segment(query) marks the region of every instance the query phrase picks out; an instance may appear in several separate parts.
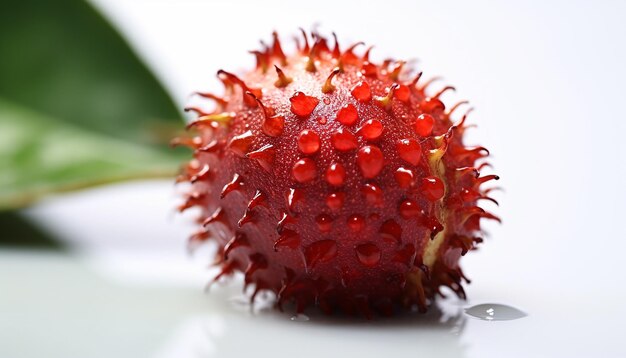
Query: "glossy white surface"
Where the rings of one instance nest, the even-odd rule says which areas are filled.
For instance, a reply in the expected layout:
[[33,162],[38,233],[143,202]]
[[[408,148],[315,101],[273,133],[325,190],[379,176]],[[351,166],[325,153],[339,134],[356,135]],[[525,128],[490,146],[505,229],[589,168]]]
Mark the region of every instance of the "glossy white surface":
[[[214,74],[219,67],[235,70],[251,66],[254,60],[244,52],[257,46],[257,37],[268,38],[273,27],[286,34],[320,20],[323,30],[335,30],[344,41],[363,40],[376,45],[373,58],[420,56],[420,68],[430,75],[443,74],[459,91],[445,99],[469,98],[477,109],[470,119],[480,127],[470,133],[469,143],[482,143],[494,153],[492,161],[506,191],[496,198],[503,204],[496,211],[505,219],[502,226],[489,225],[490,236],[480,250],[462,259],[466,273],[475,281],[467,289],[470,302],[443,302],[444,323],[436,313],[372,321],[330,319],[312,314],[308,321],[290,319],[292,315],[263,310],[253,315],[239,303],[239,283],[215,289],[207,297],[201,292],[211,273],[206,271],[207,251],[190,260],[184,252],[184,241],[191,228],[171,210],[176,193],[171,184],[164,182],[127,184],[76,194],[44,203],[29,212],[73,247],[71,253],[0,252],[0,357],[314,357],[339,355],[361,357],[400,356],[468,357],[625,357],[622,328],[626,318],[626,290],[623,286],[626,227],[622,224],[626,206],[623,86],[626,81],[625,2],[587,2],[413,2],[387,1],[355,6],[345,2],[235,2],[97,0],[97,4],[125,31],[143,56],[156,68],[181,104],[193,90],[220,90]],[[462,309],[478,303],[500,303],[517,307],[529,315],[514,321],[488,322],[464,315]],[[230,24],[234,13],[242,26]]]
[[[0,251],[0,335],[7,344],[0,345],[0,356],[5,357],[189,357],[316,357],[343,354],[356,357],[379,357],[385,355],[420,355],[430,357],[620,357],[626,354],[621,338],[626,309],[623,303],[625,298],[622,287],[596,282],[595,287],[603,286],[603,292],[592,291],[593,284],[582,285],[575,274],[553,276],[559,266],[544,265],[534,257],[535,263],[524,267],[504,266],[495,268],[487,247],[467,258],[466,270],[475,281],[467,290],[471,301],[440,300],[438,308],[425,315],[413,313],[393,318],[360,319],[322,316],[313,312],[292,320],[293,312],[282,313],[271,310],[267,301],[258,303],[253,311],[241,294],[241,281],[213,286],[208,294],[203,293],[204,286],[213,273],[205,268],[210,252],[201,250],[192,258],[188,257],[183,246],[185,234],[191,227],[165,210],[171,203],[172,185],[167,182],[127,184],[99,189],[49,201],[28,212],[71,245],[71,252],[48,252]],[[464,309],[479,303],[500,303],[514,306],[528,313],[527,317],[509,321],[489,322],[463,314]],[[520,279],[508,279],[506,275],[517,275]]]

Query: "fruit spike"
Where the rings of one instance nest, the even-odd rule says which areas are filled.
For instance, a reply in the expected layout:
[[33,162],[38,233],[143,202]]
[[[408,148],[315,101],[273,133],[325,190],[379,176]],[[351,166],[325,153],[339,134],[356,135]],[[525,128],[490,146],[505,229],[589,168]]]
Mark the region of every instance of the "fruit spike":
[[331,93],[335,90],[336,87],[332,84],[332,81],[334,77],[338,74],[339,74],[340,70],[339,68],[334,68],[326,80],[323,86],[322,87],[322,92],[326,94]]
[[277,73],[278,78],[274,84],[275,86],[280,88],[285,87],[290,84],[294,80],[291,78],[287,77],[284,73],[279,67],[275,65],[275,69]]
[[248,158],[256,160],[263,169],[269,172],[271,172],[274,163],[275,157],[275,149],[271,144],[267,144],[262,147],[254,151],[247,153],[246,155]]
[[447,107],[442,100],[443,93],[454,90],[450,85],[434,89],[438,76],[424,82],[404,61],[386,60],[379,64],[370,60],[370,47],[359,54],[359,42],[342,51],[335,36],[330,41],[316,32],[309,35],[303,31],[294,54],[284,52],[278,34],[272,33],[272,43],[252,52],[257,61],[256,69],[238,75],[221,70],[217,73],[225,88],[224,96],[197,92],[200,98],[214,102],[215,113],[206,113],[203,106],[186,108],[199,116],[187,126],[193,134],[173,141],[172,145],[184,145],[194,151],[194,158],[183,167],[177,181],[189,181],[190,188],[180,209],[200,208],[204,225],[190,237],[190,248],[205,243],[218,245],[216,264],[222,266],[218,278],[242,271],[246,286],[253,285],[252,301],[259,291],[272,291],[277,297],[277,308],[293,300],[298,313],[313,304],[328,313],[337,309],[369,316],[375,310],[388,315],[398,305],[425,311],[445,285],[464,299],[463,281],[467,281],[459,266],[460,257],[475,249],[481,238],[481,220],[501,220],[478,205],[488,201],[498,204],[490,195],[489,183],[500,178],[492,174],[481,175],[479,171],[491,166],[483,159],[490,154],[483,146],[467,147],[462,143],[468,113],[456,115],[465,100]]

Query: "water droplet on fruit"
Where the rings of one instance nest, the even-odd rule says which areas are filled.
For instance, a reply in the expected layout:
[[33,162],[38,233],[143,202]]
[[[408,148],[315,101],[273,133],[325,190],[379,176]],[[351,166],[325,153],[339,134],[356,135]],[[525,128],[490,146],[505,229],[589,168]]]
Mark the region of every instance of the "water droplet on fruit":
[[444,226],[440,223],[438,219],[434,217],[426,217],[421,219],[423,227],[424,226],[431,231],[430,236],[431,240],[435,239],[436,235],[444,230]]
[[327,122],[327,118],[322,116],[323,117],[319,117],[318,119],[318,123],[323,125],[324,124],[328,123]]
[[435,113],[442,111],[445,109],[445,104],[444,106],[443,102],[436,98],[432,98],[428,97],[420,104],[420,107],[424,112]]
[[418,117],[414,125],[415,131],[419,136],[425,137],[430,136],[432,132],[434,124],[434,118],[430,115],[425,113],[418,116]]
[[358,144],[357,138],[350,131],[346,129],[341,128],[331,135],[331,142],[333,146],[336,150],[343,151],[348,151],[353,150],[357,148]]
[[314,179],[316,175],[316,167],[315,163],[312,159],[308,158],[304,158],[297,161],[294,165],[292,169],[292,174],[295,180],[301,183],[305,183],[310,181]]
[[396,262],[403,263],[401,264],[411,265],[415,259],[414,256],[416,252],[415,248],[413,244],[405,244],[402,249],[398,250],[395,254],[392,260]]
[[337,116],[336,119],[341,123],[348,126],[352,125],[357,121],[358,117],[358,113],[355,107],[351,104],[347,104],[337,112]]
[[346,174],[345,169],[343,165],[339,163],[333,163],[326,169],[326,180],[330,185],[339,186],[343,185],[345,180],[345,176]]
[[401,101],[406,102],[409,100],[410,94],[410,90],[408,86],[404,85],[399,85],[396,89],[394,93],[394,95],[397,99]]
[[365,220],[363,216],[359,215],[351,215],[350,217],[349,215],[347,222],[348,226],[352,231],[357,232],[361,231],[364,228],[365,224]]
[[379,263],[381,256],[381,251],[375,244],[371,243],[366,243],[357,246],[355,250],[359,261],[365,266],[371,267],[375,266]]
[[417,217],[420,213],[420,209],[417,203],[414,201],[410,199],[405,199],[407,200],[402,201],[399,208],[400,213],[402,217],[406,219],[414,217]]
[[369,84],[366,82],[361,81],[361,82],[354,86],[351,92],[352,96],[356,99],[361,102],[366,102],[371,100],[371,92]]
[[290,98],[291,106],[291,112],[295,114],[300,117],[308,117],[313,111],[319,102],[319,101],[316,97],[308,96],[301,92],[297,92]]
[[397,150],[401,158],[405,161],[413,165],[419,164],[421,156],[421,147],[419,143],[413,138],[405,139],[400,140],[397,144]]
[[384,222],[381,226],[379,231],[384,240],[390,242],[394,242],[398,243],[401,241],[402,229],[400,225],[393,219],[389,219]]
[[331,230],[333,221],[331,217],[329,215],[325,214],[321,214],[316,217],[316,222],[318,226],[318,229],[322,232],[328,232]]
[[471,202],[477,200],[481,195],[479,192],[473,189],[472,189],[465,188],[461,189],[460,194],[461,199],[465,202]]
[[326,201],[326,205],[332,210],[338,210],[342,208],[344,203],[345,195],[343,192],[335,192],[337,193],[332,193],[327,196]]
[[361,171],[362,175],[366,178],[373,178],[377,176],[383,168],[384,164],[384,159],[383,155],[381,151],[378,147],[374,146],[364,146],[358,151],[357,156],[357,163]]
[[282,134],[284,127],[284,117],[280,116],[274,117],[266,118],[263,123],[262,128],[263,133],[269,136],[274,137],[280,136]]
[[328,97],[324,97],[323,99],[323,103],[326,105],[330,104],[330,98]]
[[520,319],[527,316],[526,313],[514,307],[506,305],[489,303],[487,304],[483,304],[475,305],[469,308],[465,309],[465,313],[471,316],[488,321],[500,321]]
[[364,195],[366,200],[368,204],[372,205],[377,206],[383,203],[383,193],[381,188],[375,184],[371,183],[368,183],[363,186],[361,190]]
[[414,176],[413,172],[409,169],[403,168],[404,167],[399,167],[394,174],[396,181],[401,188],[408,188],[412,186],[414,182]]
[[364,62],[362,66],[361,72],[364,76],[368,77],[372,77],[376,78],[378,74],[378,71],[377,66],[371,63],[367,62]]
[[322,263],[327,262],[331,260],[336,257],[337,253],[337,243],[333,240],[322,240],[313,243],[304,250],[304,254],[306,263],[308,268],[314,268],[318,263]]
[[371,120],[366,121],[357,132],[359,134],[368,140],[374,140],[378,139],[381,135],[383,131],[383,127],[382,123],[378,120],[374,119],[369,119]]
[[444,196],[445,191],[445,187],[443,182],[439,178],[434,176],[429,176],[431,177],[426,177],[422,179],[421,190],[425,195],[427,199],[434,202],[440,199]]
[[300,134],[298,138],[298,146],[301,152],[305,154],[314,154],[319,150],[320,146],[320,138],[318,134],[314,131],[309,129],[304,129]]

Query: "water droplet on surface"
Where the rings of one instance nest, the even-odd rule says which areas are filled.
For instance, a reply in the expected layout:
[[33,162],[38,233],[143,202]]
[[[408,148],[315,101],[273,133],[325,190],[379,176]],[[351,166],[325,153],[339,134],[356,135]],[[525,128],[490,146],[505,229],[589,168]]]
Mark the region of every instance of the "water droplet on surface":
[[368,140],[375,140],[379,138],[383,131],[383,127],[382,123],[378,120],[374,119],[370,119],[364,123],[358,131],[358,135],[359,134]]
[[397,89],[395,90],[394,95],[397,99],[401,101],[406,102],[409,100],[410,94],[410,90],[408,86],[404,85],[399,85]]
[[342,192],[335,192],[337,193],[332,193],[327,196],[326,201],[326,205],[332,210],[338,210],[342,208],[344,202],[345,196],[346,195]]
[[431,240],[435,238],[436,235],[440,232],[444,230],[443,226],[436,217],[425,217],[421,219],[421,224],[432,232],[430,234]]
[[470,202],[476,200],[480,197],[480,193],[473,189],[472,189],[465,188],[461,189],[460,195],[461,199],[465,202]]
[[301,183],[305,183],[310,181],[314,179],[316,175],[316,169],[315,162],[308,158],[304,158],[297,161],[294,165],[292,169],[292,174],[295,180]]
[[399,210],[402,217],[406,219],[418,216],[420,213],[420,209],[418,204],[414,201],[410,199],[405,199],[400,205]]
[[420,104],[420,108],[425,112],[439,112],[444,110],[445,106],[442,101],[436,98],[432,98],[428,97]]
[[434,119],[431,115],[427,114],[421,114],[417,119],[415,123],[415,129],[416,133],[423,137],[426,137],[431,135],[434,124]]
[[399,243],[401,241],[402,229],[400,225],[393,219],[389,219],[382,224],[379,231],[384,240],[390,242],[395,242]]
[[357,121],[358,117],[358,113],[355,107],[351,104],[348,104],[342,108],[338,111],[336,119],[341,123],[348,126],[352,125]]
[[308,96],[301,92],[297,92],[290,98],[291,106],[291,112],[295,114],[300,117],[308,117],[313,111],[320,101],[316,97]]
[[445,192],[445,187],[443,182],[439,178],[434,176],[430,176],[422,179],[421,190],[429,201],[436,201],[440,199],[444,196]]
[[396,181],[401,188],[408,188],[413,185],[414,176],[413,172],[409,169],[403,168],[404,167],[399,167],[394,174]]
[[364,76],[368,77],[372,77],[376,78],[378,74],[378,71],[377,66],[371,63],[367,62],[365,62],[362,66],[361,72]]
[[371,243],[366,243],[358,246],[355,249],[359,262],[365,266],[372,267],[378,264],[380,260],[381,256],[381,251],[375,244]]
[[331,104],[330,103],[330,98],[326,97],[324,97],[323,102],[325,105]]
[[318,134],[314,131],[309,129],[304,129],[300,134],[298,138],[298,146],[301,152],[305,154],[314,154],[319,150],[320,146],[320,138]]
[[365,146],[360,149],[357,154],[357,163],[361,171],[362,175],[366,178],[373,178],[377,176],[383,168],[384,164],[384,159],[383,155],[381,151],[378,147],[374,146]]
[[487,321],[502,321],[519,319],[527,316],[526,313],[514,307],[501,304],[492,304],[488,303],[486,304],[481,304],[475,305],[469,308],[465,309],[465,313],[471,316]]
[[291,321],[300,322],[305,322],[310,320],[309,316],[308,316],[304,314],[296,314],[290,318]]
[[321,124],[326,124],[327,122],[327,118],[325,117],[319,117],[318,119],[318,123]]
[[405,161],[413,165],[419,164],[421,156],[421,147],[419,143],[413,138],[405,139],[400,140],[397,144],[397,150],[400,157]]
[[339,186],[343,185],[345,178],[346,174],[345,169],[340,163],[333,163],[326,169],[326,181],[330,184],[335,186]]
[[368,204],[375,206],[381,205],[383,202],[383,192],[381,188],[375,184],[368,183],[363,186],[361,190]]
[[352,215],[348,217],[347,224],[350,229],[355,232],[359,232],[360,231],[364,228],[365,224],[365,219],[360,215]]
[[411,264],[414,260],[416,251],[414,245],[412,244],[407,244],[403,246],[403,248],[397,251],[392,260],[395,262],[397,262],[408,265],[410,266]]
[[357,138],[348,130],[341,128],[331,135],[331,142],[333,146],[336,150],[343,151],[348,151],[352,150],[356,148],[358,144]]
[[372,97],[371,96],[371,92],[369,84],[366,82],[360,82],[352,89],[351,93],[353,97],[359,101],[364,102],[370,101]]
[[322,232],[327,232],[331,230],[332,226],[332,219],[329,215],[325,214],[321,214],[316,217],[316,222],[318,226],[318,229]]

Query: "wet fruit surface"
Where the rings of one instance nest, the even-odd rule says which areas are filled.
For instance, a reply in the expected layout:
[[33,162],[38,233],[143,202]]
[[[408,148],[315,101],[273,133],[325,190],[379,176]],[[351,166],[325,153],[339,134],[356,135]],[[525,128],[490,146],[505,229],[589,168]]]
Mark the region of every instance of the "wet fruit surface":
[[178,182],[190,182],[181,209],[200,208],[200,229],[189,239],[192,247],[206,242],[218,245],[217,263],[223,269],[216,279],[242,271],[246,286],[254,287],[253,299],[258,291],[268,290],[276,293],[278,306],[293,302],[298,312],[314,304],[327,311],[338,309],[370,315],[369,310],[397,305],[425,310],[444,285],[463,298],[463,276],[458,259],[481,242],[481,219],[500,220],[477,205],[479,200],[493,201],[486,187],[498,176],[478,174],[489,153],[482,147],[467,147],[462,143],[466,117],[459,108],[465,101],[448,107],[440,97],[451,87],[438,88],[402,61],[386,60],[377,64],[369,60],[369,51],[357,44],[342,51],[334,40],[302,33],[296,53],[286,55],[277,36],[260,51],[253,51],[258,67],[241,75],[219,70],[218,77],[225,85],[224,95],[202,94],[202,98],[214,100],[214,113],[203,113],[189,125],[190,137],[175,141],[194,149],[194,159],[182,168]]

